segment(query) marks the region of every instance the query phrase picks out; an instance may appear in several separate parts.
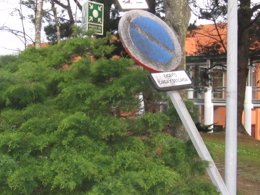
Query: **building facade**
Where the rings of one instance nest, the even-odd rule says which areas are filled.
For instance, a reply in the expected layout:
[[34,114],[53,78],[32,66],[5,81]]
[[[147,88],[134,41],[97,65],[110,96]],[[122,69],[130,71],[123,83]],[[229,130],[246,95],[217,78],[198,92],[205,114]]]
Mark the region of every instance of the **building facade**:
[[[207,110],[205,108],[208,100],[205,99],[208,92],[210,92],[210,100],[212,104],[213,118],[212,124],[214,124],[214,127],[225,128],[226,124],[226,61],[226,57],[221,55],[217,56],[191,56],[187,57],[186,62],[186,70],[193,82],[193,86],[190,90],[189,88],[187,97],[191,100],[197,105],[201,115],[200,122],[205,125],[209,125],[206,121],[209,114],[204,115]],[[260,56],[256,56],[250,58],[249,71],[247,82],[247,86],[251,88],[250,94],[251,100],[250,100],[251,104],[251,118],[250,122],[251,127],[248,133],[256,139],[260,140]],[[245,120],[245,116],[241,119],[243,123]]]

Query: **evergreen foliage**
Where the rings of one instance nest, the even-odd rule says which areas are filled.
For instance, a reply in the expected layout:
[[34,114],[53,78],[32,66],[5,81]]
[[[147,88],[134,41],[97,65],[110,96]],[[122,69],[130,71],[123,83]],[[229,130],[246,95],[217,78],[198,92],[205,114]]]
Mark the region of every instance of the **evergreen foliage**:
[[[105,195],[109,194],[122,195],[153,195],[172,195],[179,194],[186,195],[217,194],[213,185],[200,177],[204,173],[207,163],[200,161],[191,143],[187,143],[170,135],[169,128],[172,119],[165,113],[148,113],[138,116],[126,118],[120,117],[120,112],[137,111],[139,103],[137,95],[145,89],[151,89],[145,72],[135,67],[130,59],[122,58],[115,60],[111,57],[111,53],[115,47],[108,37],[100,39],[77,38],[64,41],[59,44],[39,49],[28,49],[21,53],[18,57],[0,64],[0,103],[1,107],[0,120],[0,194],[76,194]],[[119,110],[119,114],[114,114],[113,109]]]

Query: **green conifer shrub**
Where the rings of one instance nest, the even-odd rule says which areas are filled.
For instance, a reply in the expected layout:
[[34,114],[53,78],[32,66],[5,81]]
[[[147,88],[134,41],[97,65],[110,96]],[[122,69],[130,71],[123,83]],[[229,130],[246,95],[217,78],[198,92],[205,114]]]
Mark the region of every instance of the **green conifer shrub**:
[[42,102],[44,99],[46,95],[46,91],[45,86],[44,86],[40,84],[17,84],[9,87],[5,92],[4,99],[5,97],[6,106],[9,106],[15,108],[23,108],[27,106],[28,104]]
[[[123,118],[120,114],[127,112],[137,112],[139,105],[138,95],[145,90],[152,89],[148,80],[146,72],[134,67],[132,60],[125,58],[111,59],[111,53],[115,47],[107,37],[102,39],[78,38],[65,41],[60,44],[38,49],[29,49],[21,53],[12,63],[16,63],[16,69],[9,70],[8,68],[0,66],[0,75],[6,75],[0,88],[1,99],[0,126],[0,193],[4,194],[75,195],[106,195],[110,194],[119,195],[172,195],[176,194],[186,195],[217,194],[215,187],[206,180],[204,176],[207,163],[200,160],[191,144],[173,137],[168,131],[172,118],[176,116],[165,113],[146,113],[142,115]],[[70,59],[76,55],[81,55],[81,59],[75,62]],[[158,93],[151,96],[158,98],[163,95]],[[68,65],[67,69],[62,68],[64,63]],[[112,111],[116,108],[117,114]],[[151,94],[156,92],[151,90]]]

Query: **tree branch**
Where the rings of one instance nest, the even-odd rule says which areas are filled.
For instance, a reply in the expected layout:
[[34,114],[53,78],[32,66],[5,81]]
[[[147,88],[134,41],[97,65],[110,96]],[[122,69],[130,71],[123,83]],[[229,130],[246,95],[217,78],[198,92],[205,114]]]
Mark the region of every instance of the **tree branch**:
[[219,42],[220,40],[217,38],[215,38],[221,36],[219,35],[212,35],[208,32],[207,31],[208,34],[203,33],[199,32],[194,32],[197,34],[202,35],[206,37],[208,37],[214,40]]
[[66,5],[57,0],[53,0],[53,2],[60,6],[68,11],[68,13],[70,20],[71,23],[74,23],[74,19],[73,16],[69,2],[69,0],[67,0],[68,4],[69,5]]
[[82,6],[79,2],[78,0],[74,0],[74,1],[80,10],[82,11]]
[[57,4],[63,8],[66,9],[68,9],[68,6],[64,4],[57,0],[53,0],[53,2]]
[[28,40],[32,42],[34,42],[34,39],[24,32],[19,30],[12,29],[6,26],[2,26],[1,28],[0,26],[0,31],[6,31],[14,35],[24,44],[25,44],[24,39],[24,35],[26,38],[26,40]]
[[221,44],[225,51],[226,54],[227,52],[227,50],[221,35],[219,31],[219,29],[215,19],[214,20],[214,25],[217,32],[218,36],[220,40],[219,40]]
[[254,12],[259,10],[260,8],[260,4],[256,4],[258,5],[253,6],[251,10],[252,10],[252,13],[254,13]]

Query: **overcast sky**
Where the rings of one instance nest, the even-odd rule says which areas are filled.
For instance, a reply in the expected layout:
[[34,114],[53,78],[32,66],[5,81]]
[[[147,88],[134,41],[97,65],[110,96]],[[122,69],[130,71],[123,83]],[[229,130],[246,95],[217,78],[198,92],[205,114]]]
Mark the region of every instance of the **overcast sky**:
[[[18,5],[19,0],[0,0],[0,29],[4,26],[8,27],[12,29],[19,30],[21,31],[22,28],[21,21],[19,18],[19,15],[17,11],[15,11],[15,8],[18,8],[19,4]],[[0,30],[0,55],[11,54],[16,53],[20,50],[24,48],[23,42],[19,40],[16,36],[11,33],[6,31]],[[31,24],[27,23],[25,25],[27,33],[33,36],[33,27]],[[24,10],[24,12],[28,13],[28,10]]]
[[[17,11],[15,11],[15,8],[19,8],[19,0],[0,0],[0,27],[1,29],[4,25],[12,29],[18,30],[22,31],[22,24],[20,18],[19,20],[19,15]],[[22,41],[20,40],[14,35],[12,33],[1,30],[0,31],[0,55],[15,54],[24,49],[24,45]],[[32,37],[33,39],[34,35],[34,29],[33,25],[26,21],[25,25],[26,33]],[[29,10],[26,10],[23,6],[23,11],[24,15],[28,14]],[[46,39],[42,35],[43,39],[42,41],[46,41]],[[86,0],[82,0],[80,2],[82,3]]]

